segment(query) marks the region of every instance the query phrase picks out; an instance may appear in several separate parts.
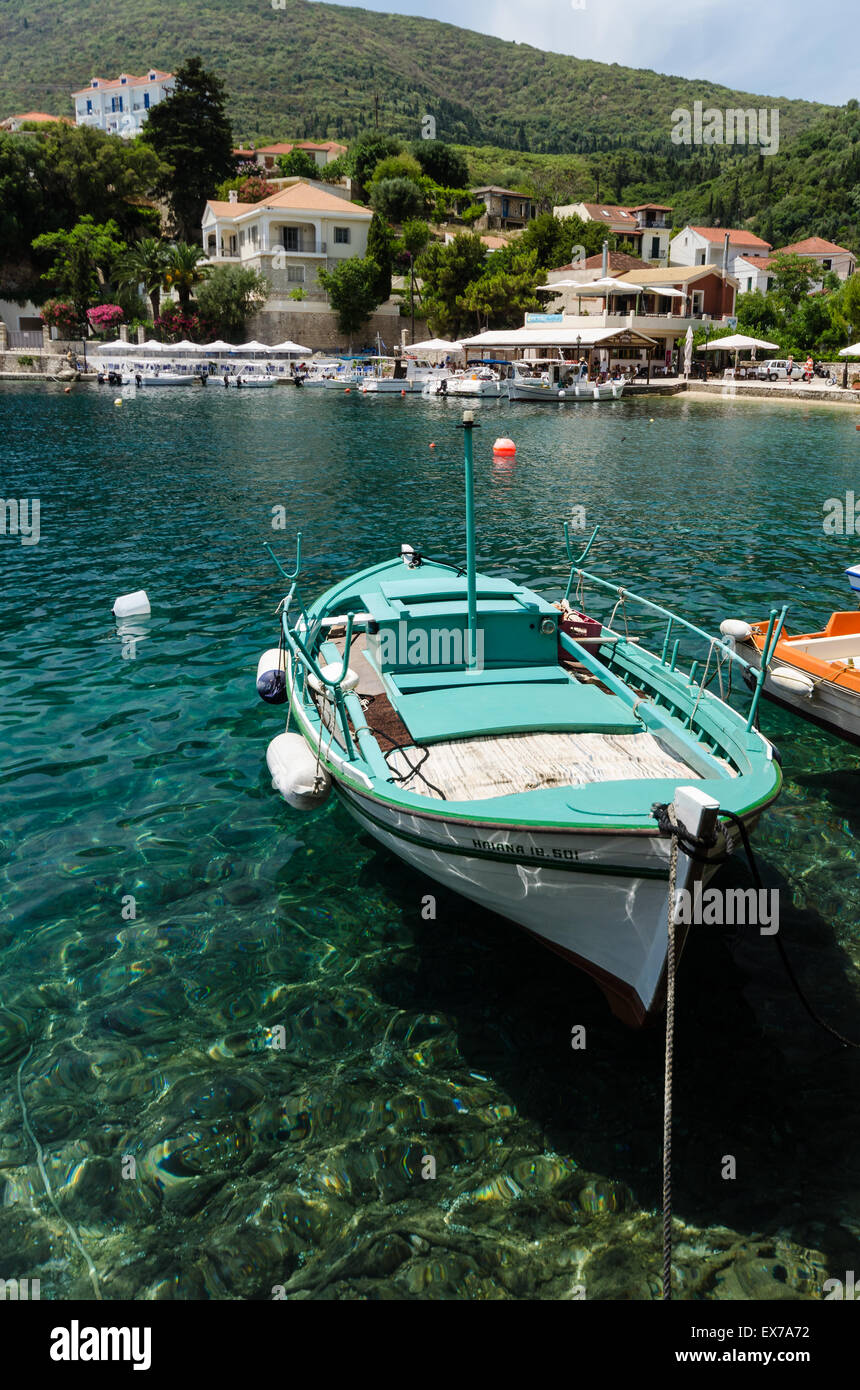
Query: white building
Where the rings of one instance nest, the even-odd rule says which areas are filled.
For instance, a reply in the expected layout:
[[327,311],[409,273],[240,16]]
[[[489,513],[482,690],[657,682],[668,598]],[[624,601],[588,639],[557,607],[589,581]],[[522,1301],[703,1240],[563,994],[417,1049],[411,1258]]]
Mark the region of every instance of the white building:
[[750,257],[765,257],[771,254],[772,246],[745,229],[696,227],[688,225],[669,241],[669,265],[689,266],[700,265],[722,265],[725,236],[729,236],[729,266],[737,256]]
[[106,132],[129,138],[139,134],[148,116],[149,110],[174,91],[174,76],[153,68],[140,77],[124,73],[114,80],[107,80],[97,77],[92,78],[88,86],[72,94],[75,106],[76,125],[94,126]]
[[649,203],[630,208],[610,204],[581,202],[574,204],[554,206],[553,213],[559,219],[578,217],[582,220],[598,222],[611,232],[626,239],[635,249],[638,256],[648,263],[663,266],[668,265],[668,251],[671,232],[671,207]]
[[257,270],[267,277],[275,294],[301,289],[319,300],[325,297],[317,278],[319,267],[333,269],[342,259],[365,256],[372,212],[325,188],[305,180],[291,180],[276,193],[256,203],[239,203],[235,194],[228,202],[208,200],[202,222],[204,248],[211,265],[240,264]]
[[818,237],[813,237],[781,248],[774,254],[785,255],[795,255],[817,261],[824,271],[833,271],[842,282],[848,279],[856,272],[857,262],[854,252]]

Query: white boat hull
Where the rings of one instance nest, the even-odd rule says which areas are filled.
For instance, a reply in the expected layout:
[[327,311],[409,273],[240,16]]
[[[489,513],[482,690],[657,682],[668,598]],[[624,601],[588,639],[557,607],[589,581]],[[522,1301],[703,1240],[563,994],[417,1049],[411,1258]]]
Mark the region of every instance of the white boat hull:
[[508,382],[508,396],[511,401],[521,400],[588,404],[589,402],[619,399],[623,394],[626,385],[622,382],[597,385],[584,382],[561,388],[546,382],[530,382],[513,379]]
[[375,394],[387,394],[396,395],[420,393],[423,387],[423,382],[414,379],[370,378],[361,382],[359,389],[362,393]]
[[564,831],[488,828],[434,816],[408,814],[348,787],[335,775],[335,785],[345,805],[364,830],[409,865],[472,901],[519,924],[596,980],[618,1016],[637,1026],[659,1005],[666,957],[669,843],[657,836],[629,834],[586,834]]

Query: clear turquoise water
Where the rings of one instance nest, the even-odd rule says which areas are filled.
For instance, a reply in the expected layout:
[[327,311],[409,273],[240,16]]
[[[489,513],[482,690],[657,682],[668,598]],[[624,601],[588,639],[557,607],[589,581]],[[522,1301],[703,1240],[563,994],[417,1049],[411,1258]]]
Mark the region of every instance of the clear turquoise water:
[[[558,1298],[583,1285],[589,1298],[646,1299],[658,1294],[662,1036],[622,1031],[593,987],[507,923],[434,888],[362,836],[335,802],[302,818],[271,793],[263,755],[283,716],[258,702],[253,685],[258,654],[275,640],[282,587],[262,542],[292,557],[293,534],[271,530],[274,506],[304,531],[307,593],[410,542],[444,558],[462,556],[461,447],[454,404],[286,390],[255,394],[156,392],[113,406],[114,391],[0,386],[1,494],[41,499],[40,544],[1,538],[3,599],[0,800],[0,1277],[41,1277],[42,1298],[92,1297],[95,1289],[69,1227],[89,1254],[104,1298],[270,1298],[278,1285],[291,1297]],[[667,398],[577,409],[477,404],[479,564],[557,595],[564,578],[561,521],[579,504],[604,530],[590,564],[709,626],[789,600],[793,627],[815,626],[850,601],[842,570],[860,557],[857,539],[823,536],[822,504],[856,485],[859,439],[849,412]],[[680,977],[674,1139],[677,1292],[689,1298],[820,1297],[821,1280],[851,1268],[859,1231],[857,1061],[810,1024],[787,984],[770,940],[725,940],[703,928],[687,948]],[[767,706],[763,721],[784,755],[785,791],[756,838],[767,884],[780,887],[783,936],[815,1005],[843,1030],[860,1035],[860,910],[856,842],[860,821],[860,752]],[[142,586],[153,602],[133,659],[124,659],[111,609],[115,596]],[[517,460],[493,464],[489,446],[499,433],[517,440]],[[17,1082],[57,1205],[47,1199]],[[421,920],[424,892],[437,893],[437,921]],[[574,1024],[587,1026],[586,1051],[569,1048]],[[737,1157],[737,1179],[721,1179],[723,1155]]]

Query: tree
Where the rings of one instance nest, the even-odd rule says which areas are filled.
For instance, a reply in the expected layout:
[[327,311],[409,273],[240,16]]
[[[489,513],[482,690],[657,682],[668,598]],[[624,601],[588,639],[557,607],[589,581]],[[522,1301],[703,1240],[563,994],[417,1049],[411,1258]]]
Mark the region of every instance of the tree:
[[194,57],[177,68],[174,93],[151,109],[141,138],[151,146],[168,170],[159,181],[158,190],[167,199],[175,233],[184,241],[201,238],[201,220],[206,200],[215,186],[233,173],[235,166],[231,125],[225,113],[226,98],[222,85],[214,75],[204,71],[200,57]]
[[468,187],[470,179],[467,161],[461,153],[442,141],[436,140],[420,140],[412,144],[412,153],[422,169],[423,173],[439,184],[464,189]]
[[420,219],[408,219],[402,224],[399,242],[400,248],[416,257],[424,250],[430,240],[430,232],[426,222]]
[[160,296],[167,268],[167,249],[160,240],[153,238],[143,238],[131,246],[126,253],[116,264],[117,285],[121,288],[142,286],[150,301],[153,319],[159,316]]
[[374,210],[389,221],[399,223],[418,216],[424,209],[424,195],[420,187],[409,178],[392,178],[373,183],[371,190],[370,201]]
[[368,231],[367,256],[376,262],[380,270],[377,289],[380,304],[391,296],[392,280],[392,267],[393,239],[385,221],[375,211]]
[[41,277],[57,291],[71,299],[80,325],[85,323],[87,309],[98,295],[101,302],[105,297],[103,291],[109,286],[113,269],[128,250],[120,239],[118,226],[113,220],[97,225],[91,215],[86,215],[69,231],[62,230],[43,234],[34,240],[33,249],[38,253],[45,253],[53,257],[51,266]]
[[369,182],[376,166],[384,157],[401,153],[403,146],[402,142],[394,137],[382,136],[377,132],[366,132],[350,145],[347,158],[350,170],[360,187],[365,187]]
[[788,309],[797,306],[809,292],[815,282],[821,278],[821,269],[818,263],[812,259],[792,254],[778,254],[772,262],[768,270],[774,281],[773,292],[779,301]]
[[155,150],[141,139],[123,140],[95,128],[58,125],[49,126],[45,135],[26,142],[34,178],[41,187],[45,210],[51,223],[42,230],[73,226],[77,219],[97,209],[102,221],[115,220],[123,238],[128,239],[159,232],[159,210],[144,203],[156,190],[166,171]]
[[164,278],[164,288],[176,291],[182,312],[188,311],[193,290],[205,280],[211,272],[211,268],[201,263],[205,260],[205,253],[199,245],[188,243],[176,243],[167,250]]
[[230,192],[237,191],[238,201],[244,203],[255,203],[278,192],[278,188],[273,184],[269,183],[261,173],[256,172],[249,174],[245,174],[225,181],[216,188],[216,197],[222,201],[228,201]]
[[422,303],[433,333],[449,338],[456,338],[469,310],[465,309],[462,300],[472,282],[480,278],[486,267],[486,249],[478,236],[470,233],[456,235],[448,245],[432,241],[417,260],[416,272],[423,281]]
[[397,179],[408,179],[420,186],[420,180],[424,177],[422,168],[418,161],[408,153],[404,153],[396,155],[391,155],[379,161],[375,167],[368,188],[372,195],[373,186],[384,180]]
[[535,284],[544,277],[536,263],[536,255],[533,251],[526,254],[520,253],[507,269],[497,268],[495,254],[489,257],[489,263],[485,273],[469,285],[459,301],[462,308],[476,315],[478,329],[520,327],[525,313],[542,310],[543,306],[535,294]]
[[297,177],[316,180],[319,176],[319,169],[312,155],[308,151],[295,147],[285,155],[279,155],[276,161],[283,177]]
[[327,294],[332,308],[336,314],[340,331],[347,335],[351,352],[353,336],[367,321],[379,304],[378,287],[380,268],[376,262],[368,257],[362,258],[354,257],[340,262],[333,270],[329,271],[321,268],[318,272],[318,280]]
[[242,333],[248,320],[263,307],[270,291],[269,283],[263,275],[249,268],[231,265],[215,268],[198,290],[196,300],[200,317],[210,324],[218,337],[230,338]]

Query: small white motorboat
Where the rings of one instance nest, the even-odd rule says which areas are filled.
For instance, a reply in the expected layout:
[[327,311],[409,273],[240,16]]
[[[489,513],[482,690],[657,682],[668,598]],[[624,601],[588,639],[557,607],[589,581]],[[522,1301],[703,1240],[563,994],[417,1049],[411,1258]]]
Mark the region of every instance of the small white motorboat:
[[578,365],[557,359],[528,359],[514,363],[512,374],[507,383],[508,396],[511,401],[529,401],[581,403],[619,399],[624,394],[625,382],[621,380],[597,384],[580,375]]

